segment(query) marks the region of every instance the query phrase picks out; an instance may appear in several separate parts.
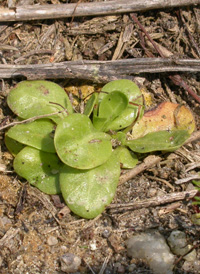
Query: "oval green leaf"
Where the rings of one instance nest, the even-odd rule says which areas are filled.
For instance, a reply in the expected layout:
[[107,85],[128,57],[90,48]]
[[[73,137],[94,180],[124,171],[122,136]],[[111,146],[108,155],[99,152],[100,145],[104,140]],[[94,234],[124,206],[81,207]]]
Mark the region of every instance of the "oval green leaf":
[[40,119],[33,122],[31,122],[27,124],[22,124],[16,125],[8,130],[6,134],[7,137],[9,137],[18,142],[29,146],[34,147],[43,151],[55,153],[54,141],[53,136],[54,138],[55,125],[51,120],[47,119]]
[[[110,124],[115,118],[120,116],[123,111],[127,108],[128,104],[128,100],[127,96],[123,94],[124,93],[118,91],[114,91],[106,95],[100,103],[98,111],[98,117],[94,116],[93,123],[95,127],[99,130],[104,131],[108,131],[110,128]],[[104,120],[104,121],[99,129],[99,121]]]
[[[40,115],[49,114],[61,111],[65,108],[69,114],[73,112],[72,106],[67,95],[64,90],[58,85],[54,83],[49,81],[39,80],[33,81],[23,81],[16,85],[10,92],[8,96],[7,101],[8,105],[15,114],[24,119]],[[54,116],[49,117],[56,122],[57,122],[67,114],[63,112]],[[52,102],[56,104],[52,104]]]
[[131,152],[125,147],[120,146],[115,149],[112,155],[114,155],[119,161],[121,165],[121,168],[128,169],[134,168],[137,165],[138,161],[137,156],[132,152]]
[[80,169],[88,169],[93,168],[102,164],[107,161],[110,156],[112,152],[111,137],[107,134],[102,132],[98,132],[93,126],[90,119],[86,115],[75,113],[70,115],[61,121],[58,125],[56,129],[55,136],[54,140],[57,153],[61,160],[66,164],[72,167]]
[[19,152],[14,160],[14,169],[18,175],[24,178],[32,185],[36,187],[45,193],[50,194],[60,194],[59,175],[59,171],[63,164],[60,161],[56,154],[40,151],[34,148],[26,147]]
[[[141,94],[141,92],[138,86],[133,82],[131,80],[121,79],[122,80],[118,80],[112,81],[103,86],[102,90],[103,92],[107,92],[109,93],[115,91],[119,91],[125,94],[130,102],[133,102],[140,105],[141,104],[143,104],[143,100]],[[99,98],[101,100],[107,95],[104,93],[100,93]]]
[[126,95],[121,92],[117,91],[115,91],[106,95],[101,102],[99,106],[98,116],[102,118],[106,118],[111,121],[121,114],[127,107],[128,105],[128,99]]
[[61,191],[65,201],[70,209],[76,214],[84,218],[90,219],[94,218],[103,212],[106,206],[110,204],[115,194],[120,174],[120,165],[116,157],[110,157],[108,161],[102,165],[93,169],[87,170],[81,170],[75,169],[65,165],[61,171],[60,176],[60,181]]
[[155,151],[171,151],[175,150],[181,146],[187,140],[190,135],[189,134],[186,130],[175,130],[173,131],[161,131],[149,133],[143,137],[137,139],[131,140],[126,141],[126,144],[132,151],[140,153],[145,153]]
[[[129,80],[123,79],[122,80],[118,80],[112,81],[105,85],[102,89],[103,92],[110,93],[115,91],[119,91],[123,93],[128,99],[129,103],[128,107],[115,119],[110,123],[109,128],[111,130],[119,130],[127,127],[133,123],[136,118],[141,118],[144,112],[143,105],[143,99],[142,94],[138,86],[133,82]],[[100,102],[106,95],[105,93],[100,93],[99,97]]]

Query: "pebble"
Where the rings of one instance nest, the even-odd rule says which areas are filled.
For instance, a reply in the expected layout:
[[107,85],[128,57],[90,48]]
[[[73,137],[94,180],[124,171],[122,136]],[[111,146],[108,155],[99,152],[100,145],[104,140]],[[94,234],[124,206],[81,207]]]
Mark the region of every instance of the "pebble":
[[58,244],[58,239],[57,238],[53,236],[49,236],[47,240],[47,244],[50,246],[52,246]]
[[175,258],[173,254],[170,251],[169,247],[166,242],[164,237],[157,231],[156,230],[152,230],[145,233],[136,234],[132,237],[126,241],[127,248],[128,254],[131,257],[144,260],[148,264],[150,268],[154,273],[155,274],[172,274],[173,265]]
[[78,256],[71,253],[67,253],[63,255],[60,258],[61,266],[61,270],[64,272],[72,272],[72,273],[77,271],[81,264],[81,258]]
[[[183,232],[178,230],[173,230],[167,240],[170,247],[173,253],[179,256],[181,256],[187,253],[192,247],[192,246],[187,243],[186,234]],[[190,252],[190,253],[183,257],[186,261],[194,261],[196,258],[196,251],[195,249]]]
[[117,273],[125,273],[125,268],[121,263],[117,262],[116,264],[115,262],[115,267],[117,271]]
[[134,271],[135,269],[136,271],[136,266],[137,268],[136,264],[131,263],[133,264],[129,265],[128,270],[130,272]]
[[102,233],[102,235],[104,238],[108,238],[109,237],[111,233],[109,229],[105,229]]

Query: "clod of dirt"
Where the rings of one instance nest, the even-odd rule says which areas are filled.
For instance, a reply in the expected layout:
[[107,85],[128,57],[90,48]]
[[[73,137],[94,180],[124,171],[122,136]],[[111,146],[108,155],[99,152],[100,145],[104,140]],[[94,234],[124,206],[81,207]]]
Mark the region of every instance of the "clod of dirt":
[[61,264],[61,269],[62,271],[67,273],[72,272],[73,272],[77,271],[81,263],[81,260],[79,256],[78,258],[78,256],[71,253],[67,253],[62,256],[61,256],[60,260]]
[[126,241],[127,246],[128,250],[128,255],[131,257],[144,260],[149,266],[155,274],[172,274],[173,265],[174,261],[174,256],[170,251],[169,247],[166,243],[165,239],[159,232],[155,231],[150,231],[148,232],[135,235],[131,238]]

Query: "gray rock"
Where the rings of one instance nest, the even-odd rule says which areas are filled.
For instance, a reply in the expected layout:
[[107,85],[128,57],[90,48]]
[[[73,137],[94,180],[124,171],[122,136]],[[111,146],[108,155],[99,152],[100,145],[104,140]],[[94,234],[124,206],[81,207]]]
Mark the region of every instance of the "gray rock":
[[[173,230],[167,240],[170,247],[173,253],[179,256],[181,256],[187,253],[192,247],[191,245],[188,245],[186,237],[186,234],[183,232],[178,230]],[[187,261],[194,261],[196,258],[196,251],[195,249],[193,250],[185,256],[183,258]]]
[[128,255],[134,258],[144,260],[155,274],[172,274],[173,265],[174,261],[174,256],[170,251],[169,247],[166,243],[165,238],[157,231],[152,230],[148,232],[134,235],[134,236],[126,241],[128,251]]
[[72,272],[72,273],[77,271],[80,266],[81,262],[81,258],[76,255],[75,255],[71,253],[65,253],[67,254],[62,255],[60,259],[61,265],[61,269],[63,272],[67,272],[68,273]]

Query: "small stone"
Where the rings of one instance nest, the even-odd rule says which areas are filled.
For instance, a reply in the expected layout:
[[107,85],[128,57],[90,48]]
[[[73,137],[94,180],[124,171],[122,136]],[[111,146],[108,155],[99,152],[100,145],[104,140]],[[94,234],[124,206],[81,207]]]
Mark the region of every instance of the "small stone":
[[128,251],[128,255],[134,258],[139,259],[145,260],[145,261],[149,266],[155,274],[172,274],[173,264],[175,259],[168,246],[166,243],[165,238],[157,231],[153,230],[145,233],[136,234],[128,240],[126,242]]
[[[192,251],[183,257],[186,261],[191,262],[195,261],[197,256],[197,254],[195,249],[192,250]],[[189,251],[192,247],[191,245],[188,245],[188,246]]]
[[128,271],[131,272],[137,269],[135,268],[137,267],[136,264],[133,264],[132,262],[132,264],[128,266]]
[[105,229],[102,233],[102,235],[104,238],[108,238],[109,237],[111,233],[109,229]]
[[67,253],[63,255],[62,255],[60,259],[61,265],[61,270],[64,272],[72,272],[72,273],[77,271],[81,264],[81,258],[76,255],[75,255],[71,253]]
[[57,238],[53,236],[49,236],[47,240],[47,244],[50,246],[52,246],[58,244],[58,239]]
[[[191,245],[188,245],[186,237],[186,235],[184,232],[177,230],[173,230],[170,235],[167,240],[168,240],[168,243],[173,253],[179,256],[181,256],[187,253],[192,247]],[[196,250],[193,250],[185,256],[183,258],[187,261],[194,261],[196,258]]]
[[117,271],[117,273],[125,273],[125,268],[121,263],[117,262],[116,264],[115,262],[115,267]]

